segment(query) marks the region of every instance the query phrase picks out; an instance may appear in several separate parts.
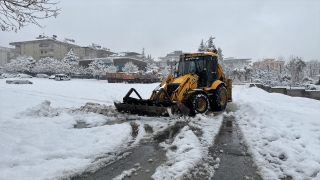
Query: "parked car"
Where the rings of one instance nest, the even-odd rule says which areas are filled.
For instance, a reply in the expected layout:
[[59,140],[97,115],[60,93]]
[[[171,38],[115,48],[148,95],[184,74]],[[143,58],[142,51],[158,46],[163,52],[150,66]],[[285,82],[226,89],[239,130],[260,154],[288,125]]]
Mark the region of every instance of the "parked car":
[[55,80],[60,81],[66,81],[71,79],[67,76],[68,75],[63,74],[56,74],[55,76]]
[[46,74],[37,74],[36,77],[39,78],[47,78],[50,77]]
[[57,75],[53,75],[49,76],[49,79],[55,79],[55,76]]
[[[318,90],[318,86],[314,84],[307,84],[305,85],[305,90]],[[320,87],[320,86],[319,87]],[[319,88],[320,89],[320,88]]]
[[19,74],[19,77],[22,78],[32,78],[33,76],[25,74]]
[[31,81],[22,79],[9,79],[11,80],[6,80],[6,83],[9,84],[33,84]]
[[2,77],[7,78],[13,78],[17,76],[14,74],[3,74]]

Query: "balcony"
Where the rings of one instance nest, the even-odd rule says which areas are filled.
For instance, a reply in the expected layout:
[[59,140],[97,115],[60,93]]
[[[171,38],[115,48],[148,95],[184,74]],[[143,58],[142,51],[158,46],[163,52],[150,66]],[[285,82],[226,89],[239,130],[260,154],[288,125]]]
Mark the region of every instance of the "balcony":
[[53,49],[54,45],[53,47],[53,44],[50,44],[43,43],[39,44],[39,49]]

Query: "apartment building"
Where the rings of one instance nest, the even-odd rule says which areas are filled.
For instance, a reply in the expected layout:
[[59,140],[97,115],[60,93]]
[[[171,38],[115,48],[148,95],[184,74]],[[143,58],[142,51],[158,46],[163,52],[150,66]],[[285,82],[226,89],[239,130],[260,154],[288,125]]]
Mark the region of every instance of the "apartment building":
[[224,58],[223,61],[224,66],[231,68],[241,68],[241,67],[249,65],[251,62],[251,58],[241,58],[227,57],[229,58]]
[[14,46],[14,49],[12,51],[14,55],[10,58],[15,58],[21,55],[31,56],[35,59],[38,60],[45,57],[52,57],[58,59],[58,60],[63,59],[66,54],[72,49],[75,54],[81,59],[96,58],[100,58],[107,57],[111,55],[116,53],[111,52],[110,49],[102,48],[100,46],[93,44],[89,46],[80,46],[76,44],[74,40],[65,38],[64,40],[58,40],[56,36],[51,37],[39,35],[36,39],[28,41],[14,42],[8,44]]
[[13,54],[11,52],[12,48],[9,48],[0,46],[0,66],[4,66],[7,62],[8,63],[12,55],[13,57]]
[[188,53],[186,52],[185,52],[177,50],[178,51],[174,51],[170,53],[163,57],[159,57],[160,61],[158,61],[158,66],[163,69],[165,67],[171,65],[171,63],[169,62],[174,61],[178,62],[181,54]]
[[265,69],[269,71],[279,70],[280,72],[282,71],[284,67],[285,61],[277,60],[276,60],[272,58],[267,58],[262,61],[258,61],[253,63],[253,68],[256,69]]

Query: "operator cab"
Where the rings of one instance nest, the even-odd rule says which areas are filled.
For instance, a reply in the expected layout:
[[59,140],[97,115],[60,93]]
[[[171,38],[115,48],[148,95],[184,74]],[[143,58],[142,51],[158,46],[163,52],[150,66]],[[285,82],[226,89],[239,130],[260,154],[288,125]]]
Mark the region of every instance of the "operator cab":
[[218,55],[212,52],[198,52],[200,53],[184,54],[180,55],[180,58],[177,71],[176,72],[176,77],[178,77],[187,74],[197,74],[199,77],[199,87],[209,87],[214,81],[218,79]]

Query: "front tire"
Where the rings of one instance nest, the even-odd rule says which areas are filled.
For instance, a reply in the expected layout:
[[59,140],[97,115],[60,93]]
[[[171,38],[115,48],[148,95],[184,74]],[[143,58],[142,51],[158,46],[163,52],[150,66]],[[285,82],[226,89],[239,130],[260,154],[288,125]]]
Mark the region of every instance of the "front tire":
[[204,94],[191,94],[188,100],[189,101],[190,115],[200,114],[202,113],[206,113],[209,109],[209,98]]
[[219,86],[213,93],[212,101],[210,105],[211,105],[211,109],[214,111],[220,111],[225,109],[227,105],[228,99],[227,95],[227,91],[225,87],[223,86]]

